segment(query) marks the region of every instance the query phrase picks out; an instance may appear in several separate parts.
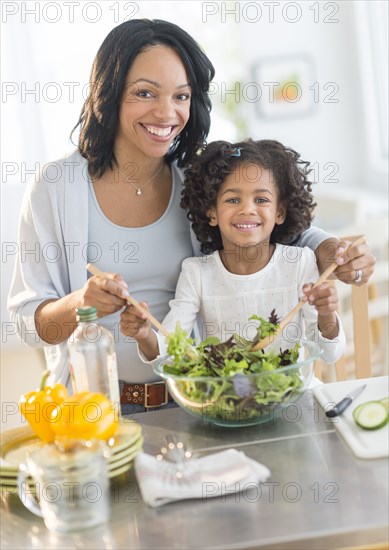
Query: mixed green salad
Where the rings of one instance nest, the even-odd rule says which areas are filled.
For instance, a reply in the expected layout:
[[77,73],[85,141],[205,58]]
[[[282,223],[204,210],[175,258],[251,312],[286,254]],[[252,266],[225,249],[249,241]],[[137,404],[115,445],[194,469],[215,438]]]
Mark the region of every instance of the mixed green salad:
[[283,368],[298,362],[300,343],[296,343],[291,349],[275,351],[260,350],[252,351],[253,346],[261,339],[276,332],[279,322],[273,309],[268,321],[255,315],[249,319],[258,323],[257,332],[253,340],[248,340],[236,334],[223,343],[217,337],[209,337],[197,346],[177,322],[176,330],[168,337],[168,349],[169,361],[163,363],[163,375],[173,375],[175,388],[184,399],[186,408],[192,408],[209,418],[238,421],[258,417],[269,405],[281,403],[290,399],[292,393],[299,394],[304,383],[298,369],[287,370]]

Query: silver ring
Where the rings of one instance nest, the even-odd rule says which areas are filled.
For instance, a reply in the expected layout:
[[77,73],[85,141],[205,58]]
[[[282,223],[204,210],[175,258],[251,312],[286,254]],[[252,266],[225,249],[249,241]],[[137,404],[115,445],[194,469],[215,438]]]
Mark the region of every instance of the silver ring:
[[363,273],[361,269],[357,269],[356,271],[356,275],[354,281],[356,283],[357,283],[361,282]]

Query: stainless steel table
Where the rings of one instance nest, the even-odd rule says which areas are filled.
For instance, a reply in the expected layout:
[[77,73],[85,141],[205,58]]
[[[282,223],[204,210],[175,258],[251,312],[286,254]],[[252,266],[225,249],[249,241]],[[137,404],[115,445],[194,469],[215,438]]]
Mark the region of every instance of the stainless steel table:
[[241,493],[204,500],[183,501],[152,509],[141,501],[133,471],[112,488],[112,512],[110,522],[96,529],[64,535],[55,534],[48,531],[41,520],[24,508],[16,495],[3,494],[1,521],[1,549],[33,548],[56,549],[123,549],[127,548],[162,549],[221,549],[266,548],[322,549],[371,544],[388,540],[388,465],[385,459],[363,461],[354,457],[309,392],[296,406],[287,408],[284,417],[267,424],[249,428],[231,429],[213,427],[199,422],[180,409],[173,409],[136,415],[136,419],[142,424],[145,440],[144,451],[154,454],[158,452],[167,434],[175,434],[185,439],[193,450],[208,453],[231,447],[244,451],[248,456],[266,465],[272,472],[269,482],[248,488]]

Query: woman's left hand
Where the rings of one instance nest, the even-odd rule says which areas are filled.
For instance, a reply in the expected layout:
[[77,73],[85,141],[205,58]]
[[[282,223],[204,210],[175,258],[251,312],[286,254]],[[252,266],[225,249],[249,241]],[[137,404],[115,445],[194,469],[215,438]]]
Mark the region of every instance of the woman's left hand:
[[359,286],[367,283],[374,270],[376,259],[370,250],[369,246],[365,244],[358,245],[344,250],[350,243],[350,241],[339,241],[339,243],[335,256],[335,260],[339,265],[334,272],[334,275],[340,280],[345,283],[352,284]]
[[322,274],[333,262],[337,262],[338,266],[330,278],[336,278],[345,283],[352,284],[360,286],[367,283],[374,270],[376,259],[367,244],[362,244],[346,249],[346,248],[352,241],[340,240],[332,237],[319,244],[315,252],[319,271]]

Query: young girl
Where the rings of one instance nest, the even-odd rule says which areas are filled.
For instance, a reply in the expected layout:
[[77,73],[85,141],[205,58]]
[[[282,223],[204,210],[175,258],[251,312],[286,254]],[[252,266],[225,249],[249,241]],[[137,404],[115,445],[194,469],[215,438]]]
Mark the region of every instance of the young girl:
[[[344,334],[336,310],[338,303],[336,289],[327,283],[311,288],[319,276],[314,253],[311,249],[284,245],[311,225],[314,203],[308,178],[310,164],[301,160],[299,154],[277,142],[269,140],[255,141],[249,140],[234,144],[219,141],[209,144],[187,170],[181,204],[186,209],[204,256],[184,260],[176,291],[175,299],[170,302],[170,310],[163,323],[167,330],[173,331],[178,320],[187,333],[192,332],[198,313],[201,319],[201,339],[214,335],[225,341],[235,332],[246,338],[253,338],[255,334],[255,323],[248,320],[254,314],[267,319],[274,308],[280,320],[305,296],[307,302],[293,320],[284,330],[280,340],[280,348],[289,347],[295,339],[306,338],[317,341],[323,350],[323,361],[335,362],[342,354],[344,347]],[[141,354],[149,361],[166,352],[165,337],[154,332],[147,318],[130,306],[122,315],[121,330],[137,340]]]

